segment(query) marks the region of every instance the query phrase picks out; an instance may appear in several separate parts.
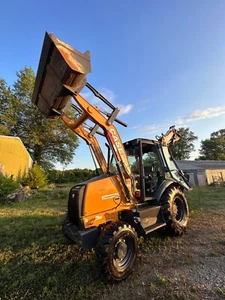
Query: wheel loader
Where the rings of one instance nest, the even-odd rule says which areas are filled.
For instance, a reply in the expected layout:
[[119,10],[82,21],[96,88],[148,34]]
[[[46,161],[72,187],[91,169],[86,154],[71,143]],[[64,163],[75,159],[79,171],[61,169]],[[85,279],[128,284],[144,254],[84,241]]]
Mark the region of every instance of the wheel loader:
[[[119,281],[127,277],[132,271],[137,258],[138,248],[138,237],[147,235],[160,228],[164,228],[167,233],[174,236],[179,236],[183,234],[187,226],[189,215],[188,203],[183,191],[190,191],[191,188],[183,173],[178,167],[170,152],[170,146],[179,140],[180,136],[174,126],[170,127],[168,131],[155,139],[137,138],[123,143],[114,123],[127,126],[124,122],[117,118],[119,110],[102,95],[86,80],[87,74],[91,72],[90,54],[88,50],[83,54],[53,35],[46,32],[38,68],[32,101],[46,118],[51,119],[59,118],[76,134],[85,141],[91,152],[97,168],[100,172],[97,176],[87,181],[78,183],[71,188],[68,199],[68,211],[62,226],[65,236],[86,250],[94,249],[102,271],[114,280]],[[85,86],[109,108],[106,112],[88,102],[80,93]],[[98,139],[99,135],[104,137],[107,151],[103,151]],[[71,108],[76,110],[73,118],[69,112]]]

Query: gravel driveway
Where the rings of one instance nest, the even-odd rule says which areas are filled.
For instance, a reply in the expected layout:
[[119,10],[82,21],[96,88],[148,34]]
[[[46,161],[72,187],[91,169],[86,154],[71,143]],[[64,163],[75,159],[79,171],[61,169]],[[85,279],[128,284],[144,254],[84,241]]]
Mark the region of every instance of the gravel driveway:
[[110,284],[106,282],[104,291],[99,297],[99,299],[109,300],[114,299],[132,300],[133,299],[188,299],[208,299],[212,300],[221,299],[225,299],[225,209],[211,213],[199,213],[191,218],[187,234],[180,238],[169,238],[159,232],[151,235],[141,243],[139,258],[135,271],[128,279],[116,284]]

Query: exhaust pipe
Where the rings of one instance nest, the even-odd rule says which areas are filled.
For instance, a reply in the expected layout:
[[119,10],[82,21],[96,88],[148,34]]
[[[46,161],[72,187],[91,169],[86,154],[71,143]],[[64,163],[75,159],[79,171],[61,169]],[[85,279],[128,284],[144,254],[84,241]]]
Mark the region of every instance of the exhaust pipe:
[[86,75],[91,72],[90,53],[89,51],[82,53],[73,48],[69,45],[60,40],[53,35],[46,32],[41,54],[32,98],[32,102],[36,105],[46,118],[55,118],[59,115],[53,110],[66,112],[70,104],[71,96],[66,93],[65,92],[64,84],[70,86],[74,93],[79,93],[86,84]]

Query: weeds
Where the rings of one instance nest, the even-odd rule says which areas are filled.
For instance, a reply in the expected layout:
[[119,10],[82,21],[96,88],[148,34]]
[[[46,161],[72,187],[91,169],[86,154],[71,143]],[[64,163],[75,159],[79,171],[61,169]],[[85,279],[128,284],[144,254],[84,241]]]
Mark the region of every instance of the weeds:
[[156,290],[156,285],[155,284],[151,282],[149,286],[149,290],[152,295]]
[[222,296],[225,296],[225,288],[220,287],[219,286],[216,290],[217,293]]
[[155,283],[160,286],[162,286],[166,285],[167,280],[161,275],[160,274],[156,274]]
[[23,203],[14,203],[10,205],[0,205],[0,237],[1,241],[0,248],[0,299],[65,299],[65,295],[72,298],[76,295],[76,299],[87,299],[89,292],[90,296],[95,289],[97,281],[101,285],[99,281],[94,259],[92,252],[85,253],[80,251],[79,247],[73,244],[69,244],[62,234],[61,229],[61,225],[67,206],[67,197],[69,189],[66,187],[59,191],[44,189],[39,191],[34,194],[32,199]]
[[210,186],[206,186],[208,187],[195,187],[194,190],[189,193],[186,194],[190,208],[191,212],[191,215],[196,215],[213,210],[218,211],[221,209],[224,209],[225,203],[224,195],[225,193],[225,188],[223,187],[217,188]]
[[[102,294],[111,291],[115,298],[122,299],[132,298],[126,290],[129,284],[133,290],[134,281],[136,286],[141,275],[139,271],[118,285],[111,285],[105,282],[96,264],[93,252],[84,252],[76,245],[68,242],[61,233],[61,225],[67,206],[68,193],[71,185],[66,185],[61,188],[52,187],[34,191],[30,199],[22,203],[0,204],[0,299],[101,299]],[[146,264],[146,258],[151,255],[154,266],[150,266],[144,278],[150,278],[146,285],[146,293],[154,296],[158,299],[195,299],[190,292],[189,284],[184,278],[174,284],[168,276],[158,267],[157,262],[163,260],[163,265],[172,264],[180,259],[185,266],[195,262],[191,254],[179,257],[185,247],[184,238],[169,238],[163,232],[159,231],[150,235],[147,239],[141,238],[140,245],[139,264]],[[218,212],[225,207],[224,198],[224,188],[217,188],[209,187],[197,189],[187,195],[190,204],[191,218],[197,218],[200,214],[204,214],[211,210]],[[224,296],[225,290],[219,287],[215,292],[219,295]],[[115,291],[124,290],[123,297],[117,296]],[[199,289],[192,289],[192,293],[198,293]],[[183,295],[185,287],[187,295]],[[222,246],[224,241],[220,239]]]
[[10,177],[5,176],[0,173],[0,203],[4,203],[6,199],[6,196],[11,192],[15,190],[19,187],[19,182],[18,182],[14,180]]

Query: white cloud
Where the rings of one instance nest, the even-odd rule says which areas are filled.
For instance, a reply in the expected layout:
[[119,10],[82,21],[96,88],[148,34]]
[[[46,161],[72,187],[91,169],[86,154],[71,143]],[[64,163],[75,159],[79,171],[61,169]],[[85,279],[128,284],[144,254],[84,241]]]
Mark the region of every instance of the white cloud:
[[178,118],[175,120],[165,120],[160,124],[155,124],[145,125],[141,124],[131,127],[128,128],[137,132],[135,133],[140,136],[140,135],[146,137],[147,139],[148,135],[150,138],[154,136],[154,134],[159,135],[162,133],[168,132],[167,131],[171,125],[175,125],[177,129],[179,126],[188,127],[188,123],[190,122],[217,117],[225,114],[225,106],[218,106],[220,107],[209,108],[202,110],[196,110],[190,113],[185,116]]
[[146,125],[148,126],[144,126],[145,131],[149,133],[149,132],[153,132],[158,131],[161,127],[161,125]]
[[153,100],[149,98],[147,98],[143,100],[138,102],[137,108],[137,112],[140,113],[144,111],[149,110],[151,107],[151,103],[153,103]]
[[119,114],[120,116],[126,114],[130,112],[133,106],[131,104],[125,105],[118,104],[118,106],[120,110]]
[[88,92],[81,92],[81,96],[84,98],[93,105],[95,106],[99,106],[101,104],[101,100],[99,98],[95,97],[93,93],[90,91],[86,91]]
[[100,87],[99,92],[110,102],[114,102],[114,101],[116,97],[116,96],[113,91],[107,88],[103,88],[105,87],[101,88]]
[[[107,88],[101,87],[103,88],[99,88],[99,93],[103,95],[107,100],[113,104],[113,106],[118,107],[120,111],[119,114],[119,116],[126,114],[130,112],[133,106],[130,104],[125,105],[123,104],[117,104],[115,100],[116,96],[113,91]],[[107,107],[108,112],[110,110],[99,98],[95,97],[91,91],[87,91],[80,94],[89,102],[93,105],[99,107],[99,109],[105,111]]]
[[191,113],[186,116],[179,118],[175,121],[175,123],[180,125],[186,122],[199,121],[197,120],[212,118],[217,117],[221,115],[225,114],[225,106],[221,106],[219,107],[209,108],[202,110],[197,110]]
[[145,126],[141,125],[137,125],[135,126],[129,126],[128,129],[133,130],[141,129]]
[[148,109],[150,108],[146,106],[144,108],[144,106],[140,108],[138,108],[137,112],[139,113],[147,110]]
[[142,136],[146,136],[146,138],[149,134],[151,137],[153,133],[155,133],[159,134],[164,131],[168,129],[167,125],[163,124],[165,125],[153,125],[137,126],[132,129],[136,129],[139,133],[140,134],[141,132]]

